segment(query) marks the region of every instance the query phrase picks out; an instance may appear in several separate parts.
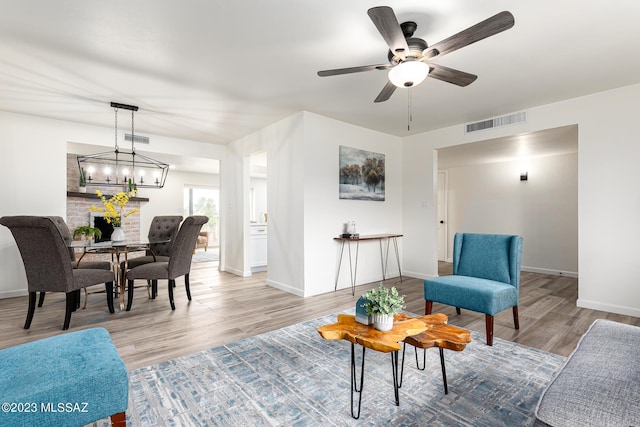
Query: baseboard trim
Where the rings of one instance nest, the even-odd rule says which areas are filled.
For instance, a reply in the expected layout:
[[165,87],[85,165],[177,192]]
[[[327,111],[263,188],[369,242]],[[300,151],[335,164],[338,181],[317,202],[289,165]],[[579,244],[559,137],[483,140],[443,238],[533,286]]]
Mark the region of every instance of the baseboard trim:
[[581,308],[585,308],[612,313],[631,316],[636,317],[640,317],[640,309],[636,307],[623,306],[612,304],[605,304],[600,302],[582,299],[578,299],[576,305]]
[[273,280],[267,279],[266,284],[274,288],[282,290],[301,297],[305,297],[304,292],[298,288],[295,288],[290,286]]
[[28,295],[28,291],[26,290],[14,290],[10,291],[0,291],[0,299],[3,299],[17,297]]
[[432,275],[421,273],[410,271],[404,271],[403,274],[403,278],[406,277],[420,279],[424,280],[439,277],[438,275]]
[[565,271],[561,270],[555,270],[540,268],[533,267],[521,266],[521,271],[531,272],[535,273],[552,275],[559,276],[563,276],[575,278],[578,278],[578,272]]

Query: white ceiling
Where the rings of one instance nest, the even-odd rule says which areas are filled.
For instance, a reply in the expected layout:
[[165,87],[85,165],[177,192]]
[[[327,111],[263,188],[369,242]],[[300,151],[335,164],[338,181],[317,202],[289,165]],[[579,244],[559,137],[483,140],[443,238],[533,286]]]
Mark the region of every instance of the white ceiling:
[[233,1],[173,0],[100,1],[96,0],[0,0],[0,110],[22,113],[112,127],[114,121],[109,101],[138,105],[135,128],[140,132],[225,144],[301,110],[308,111],[394,135],[404,136],[459,123],[475,121],[543,104],[640,82],[640,34],[640,3],[636,0],[592,1],[428,0],[385,1],[394,9],[399,21],[414,20],[419,25],[415,35],[433,44],[505,9],[514,13],[514,28],[439,58],[435,62],[480,76],[466,89],[430,78],[413,90],[413,124],[407,132],[407,91],[398,89],[388,102],[376,104],[372,102],[386,82],[386,72],[378,71],[321,78],[315,73],[320,70],[386,62],[387,46],[366,13],[368,8],[382,4],[374,1],[312,0]]

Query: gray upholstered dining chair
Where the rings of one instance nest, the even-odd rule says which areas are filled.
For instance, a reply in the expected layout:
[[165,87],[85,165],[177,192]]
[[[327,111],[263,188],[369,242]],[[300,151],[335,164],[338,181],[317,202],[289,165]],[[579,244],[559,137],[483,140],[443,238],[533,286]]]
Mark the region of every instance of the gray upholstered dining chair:
[[107,296],[107,304],[110,313],[114,313],[113,300],[113,286],[114,276],[111,271],[99,269],[74,269],[69,261],[70,254],[63,238],[58,228],[50,218],[35,216],[5,216],[0,219],[0,224],[9,228],[15,240],[23,260],[28,283],[29,301],[28,311],[24,329],[29,329],[32,321],[35,309],[37,292],[64,292],[66,296],[66,311],[63,330],[69,329],[71,314],[77,308],[81,289],[86,287],[104,283]]
[[[126,265],[127,269],[131,269],[147,263],[156,262],[168,262],[171,248],[183,218],[181,215],[174,216],[155,216],[152,220],[148,234],[148,239],[150,243],[150,248],[144,256],[133,258],[128,260]],[[124,277],[126,273],[125,268],[125,261],[120,262],[120,269]]]
[[[73,240],[71,233],[68,226],[62,217],[58,216],[47,216],[51,219],[58,229],[68,249],[70,260],[73,268],[90,269],[94,269],[111,270],[112,264],[107,261],[91,261],[83,260],[78,264],[75,251],[71,244]],[[38,303],[38,307],[42,307],[46,293],[40,291]],[[85,289],[85,299],[86,297],[86,287]]]
[[175,285],[175,279],[181,276],[185,277],[185,287],[188,299],[191,300],[191,296],[189,286],[189,276],[191,265],[192,251],[199,233],[202,226],[210,220],[205,216],[189,216],[184,221],[180,227],[176,235],[171,248],[168,261],[160,261],[144,264],[131,269],[126,274],[128,295],[127,312],[131,309],[133,300],[134,286],[134,280],[139,279],[151,280],[152,286],[152,294],[157,295],[157,282],[159,279],[168,280],[168,287],[169,299],[172,310],[176,310],[173,297],[173,289]]
[[[126,271],[141,265],[153,262],[168,262],[170,250],[183,217],[178,215],[176,216],[155,216],[152,220],[148,233],[148,238],[150,245],[144,256],[129,259],[120,263],[121,281],[125,282]],[[150,298],[155,298],[157,293],[157,289],[151,287],[151,282],[148,281],[147,289]]]

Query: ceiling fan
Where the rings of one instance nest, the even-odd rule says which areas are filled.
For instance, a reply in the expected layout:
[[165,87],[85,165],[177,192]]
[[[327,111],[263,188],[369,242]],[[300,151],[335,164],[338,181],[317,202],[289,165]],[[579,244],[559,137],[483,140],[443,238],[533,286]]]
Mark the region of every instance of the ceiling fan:
[[322,77],[376,70],[389,70],[388,76],[389,80],[373,102],[382,102],[388,100],[397,87],[410,87],[415,86],[422,82],[427,76],[463,87],[468,85],[477,79],[475,75],[433,63],[431,60],[511,28],[514,24],[514,17],[509,11],[503,11],[429,47],[423,39],[412,37],[418,25],[411,21],[399,24],[393,9],[387,6],[380,6],[369,9],[367,13],[390,48],[388,55],[389,63],[319,71],[318,75]]

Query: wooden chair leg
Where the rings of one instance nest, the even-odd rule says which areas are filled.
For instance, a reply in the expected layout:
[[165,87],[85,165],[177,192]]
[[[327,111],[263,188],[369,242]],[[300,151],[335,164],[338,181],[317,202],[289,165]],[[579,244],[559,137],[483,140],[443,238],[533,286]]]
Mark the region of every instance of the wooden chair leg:
[[111,421],[112,427],[126,427],[126,412],[122,412],[120,413],[114,414],[110,417]]
[[39,295],[38,306],[38,307],[42,307],[42,306],[44,302],[46,292],[41,291]]
[[515,329],[518,330],[519,330],[519,321],[518,310],[518,306],[514,306],[512,310],[513,310],[514,324]]
[[134,280],[127,280],[127,294],[128,294],[126,311],[130,311],[132,304],[133,300],[134,284]]
[[456,307],[456,314],[459,315],[461,314],[461,310],[460,307]]
[[63,326],[63,330],[68,330],[69,328],[71,315],[74,310],[75,312],[77,301],[77,296],[76,298],[77,293],[75,290],[70,292],[66,293],[66,309],[65,318]]
[[29,299],[28,312],[26,320],[25,319],[24,329],[29,329],[32,321],[35,310],[36,300],[36,292],[29,292]]
[[494,320],[494,316],[492,316],[487,314],[485,315],[486,331],[487,341],[487,345],[492,346],[493,344],[493,332]]
[[173,293],[173,288],[175,284],[175,280],[173,279],[169,279],[168,283],[168,287],[169,299],[172,311],[173,310],[175,310],[175,307]]
[[183,277],[185,277],[185,283],[186,293],[189,301],[191,301],[192,300],[190,291],[189,280],[189,274],[187,274]]
[[114,308],[113,291],[113,282],[106,282],[105,284],[105,288],[107,295],[107,303],[110,314],[115,312]]
[[432,309],[433,303],[434,302],[426,300],[428,301],[425,301],[425,315],[429,315],[432,313]]

